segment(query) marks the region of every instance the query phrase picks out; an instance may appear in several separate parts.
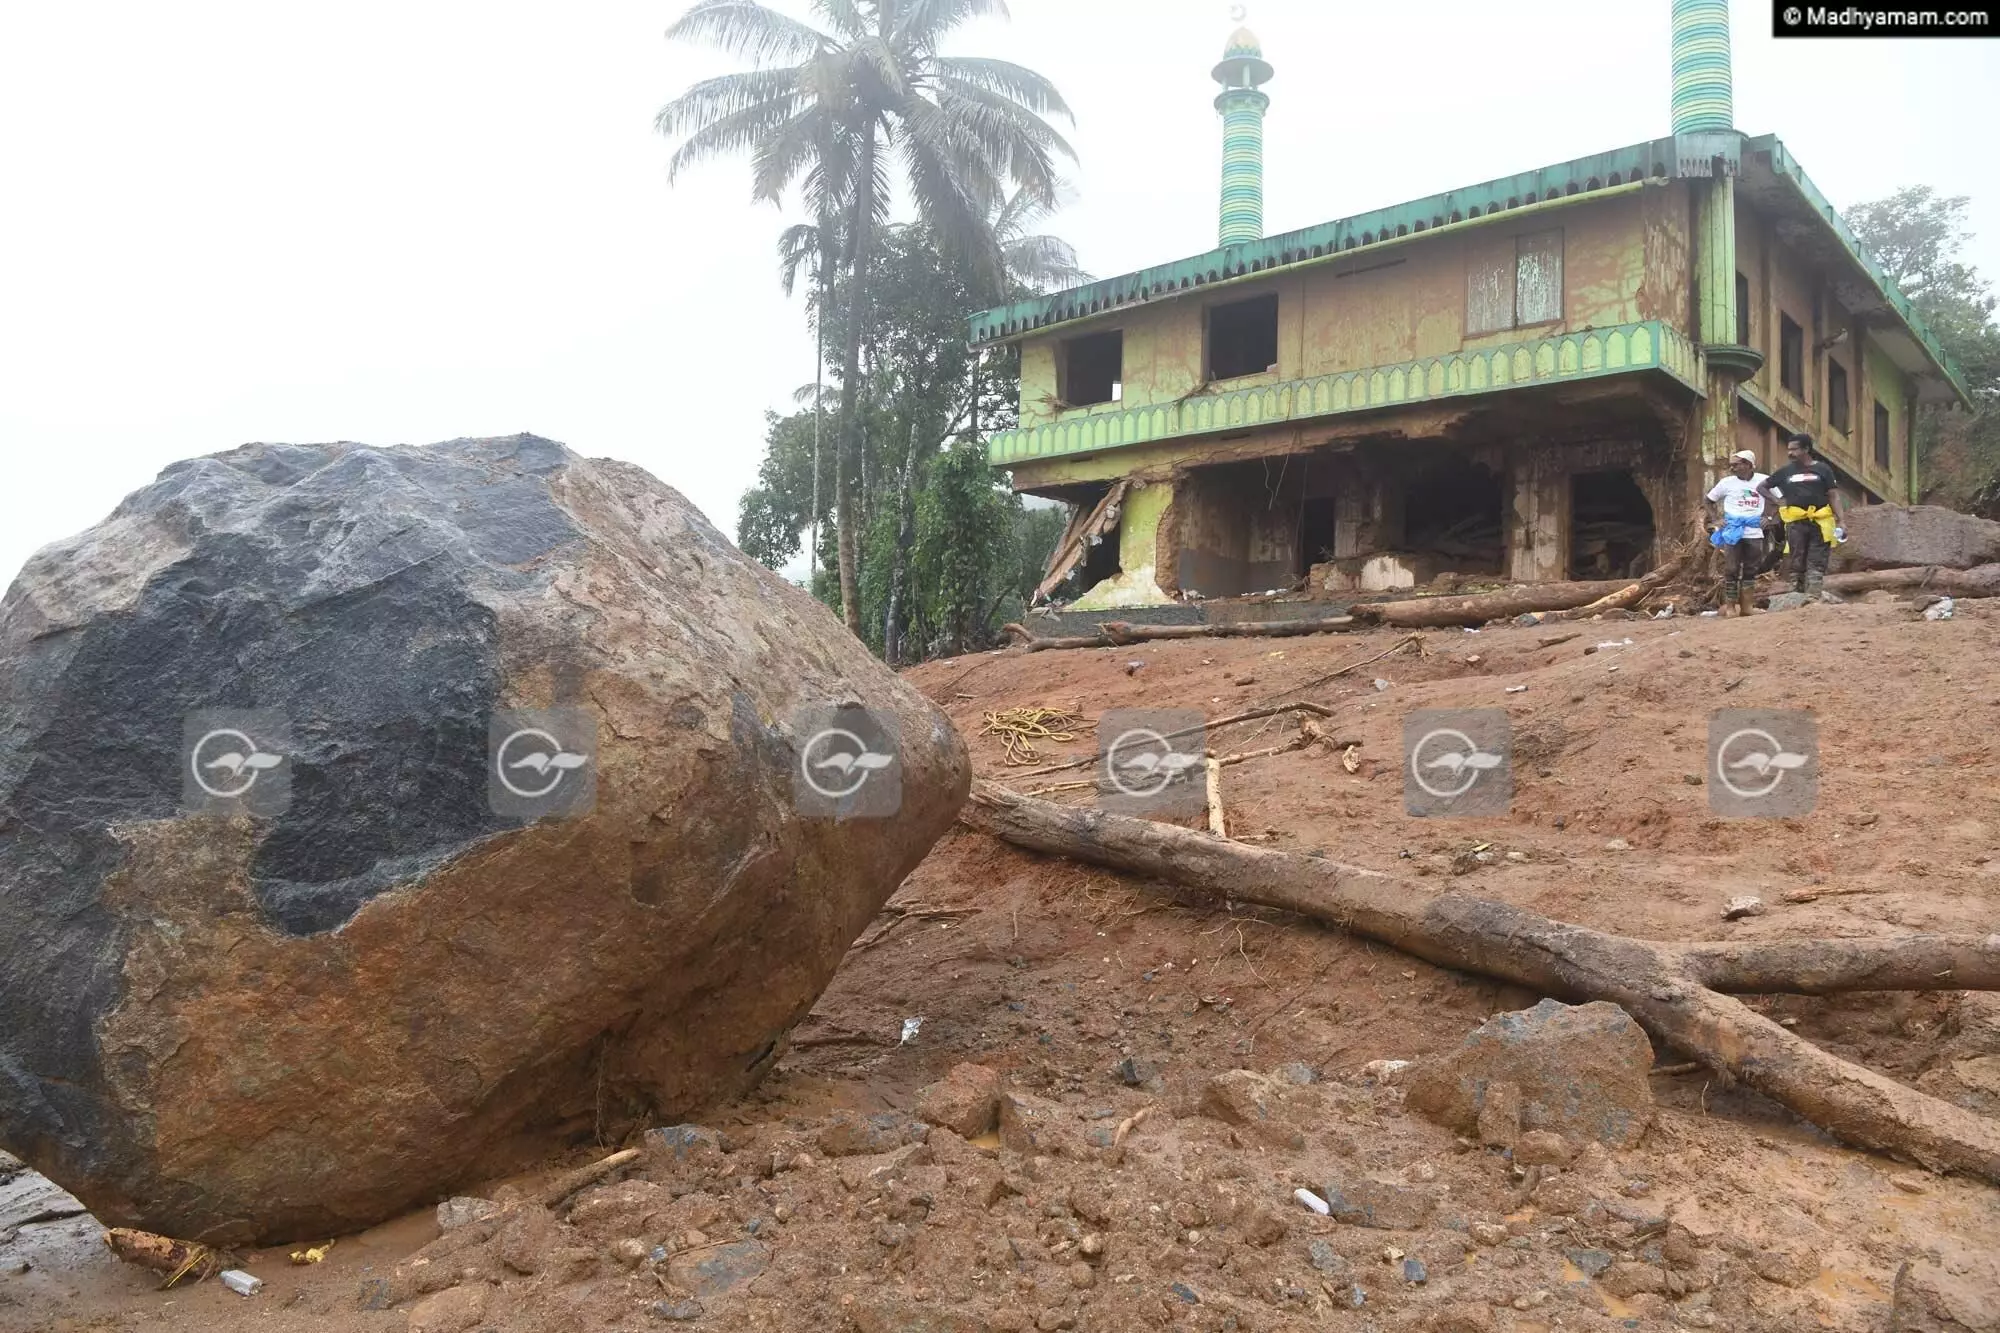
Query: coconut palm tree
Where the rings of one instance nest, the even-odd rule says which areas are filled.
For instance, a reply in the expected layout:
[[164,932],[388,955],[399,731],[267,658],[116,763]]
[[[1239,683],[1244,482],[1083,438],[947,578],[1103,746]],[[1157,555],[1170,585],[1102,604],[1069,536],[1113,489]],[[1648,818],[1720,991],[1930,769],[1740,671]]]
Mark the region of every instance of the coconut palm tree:
[[752,159],[752,199],[776,203],[798,185],[823,238],[837,222],[847,303],[836,448],[836,506],[843,615],[851,631],[860,633],[852,481],[844,461],[857,455],[859,420],[854,410],[872,241],[889,217],[897,166],[922,221],[998,286],[1003,264],[987,216],[1010,186],[1052,205],[1056,190],[1055,159],[1074,154],[1044,117],[1070,113],[1047,79],[1009,61],[943,55],[938,47],[953,29],[973,17],[1007,14],[1003,0],[811,0],[823,30],[752,0],[700,0],[668,29],[668,38],[713,44],[751,62],[753,69],[700,81],[662,109],[655,122],[661,133],[680,141],[671,159],[670,176],[713,157],[746,154]]

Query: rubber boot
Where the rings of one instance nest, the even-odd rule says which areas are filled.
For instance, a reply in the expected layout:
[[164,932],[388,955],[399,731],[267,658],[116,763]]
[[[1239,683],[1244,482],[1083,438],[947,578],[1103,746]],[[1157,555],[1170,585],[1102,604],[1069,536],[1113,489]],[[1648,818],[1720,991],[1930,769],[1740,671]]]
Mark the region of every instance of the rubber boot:
[[1755,591],[1752,585],[1746,583],[1740,587],[1738,598],[1738,615],[1746,617],[1754,613]]

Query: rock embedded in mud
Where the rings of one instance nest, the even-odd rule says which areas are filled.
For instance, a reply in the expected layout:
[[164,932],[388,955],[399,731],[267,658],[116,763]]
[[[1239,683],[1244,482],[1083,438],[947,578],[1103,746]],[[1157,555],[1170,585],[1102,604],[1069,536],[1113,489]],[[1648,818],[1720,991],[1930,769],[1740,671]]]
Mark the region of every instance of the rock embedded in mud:
[[[326,1238],[444,1196],[457,1181],[510,1172],[617,1107],[686,1116],[740,1095],[764,1076],[856,937],[956,815],[970,785],[965,747],[943,714],[874,658],[817,602],[737,551],[689,503],[642,471],[528,436],[414,448],[256,445],[172,466],[95,529],[34,555],[0,605],[0,1070],[0,1139],[111,1223],[229,1243]],[[796,797],[803,709],[862,704],[899,738],[900,809],[884,817],[817,818]],[[186,814],[189,729],[215,708],[280,716],[272,784],[283,803]],[[490,749],[512,709],[549,710],[575,726],[595,800],[527,816],[500,791]]]
[[1937,1241],[1935,1255],[1917,1256],[1903,1263],[1895,1276],[1888,1333],[2000,1333],[2000,1261],[1991,1252],[1976,1252],[1953,1240]]
[[1619,1150],[1636,1147],[1654,1120],[1655,1108],[1648,1078],[1654,1055],[1643,1031],[1620,1006],[1600,1000],[1576,1007],[1545,999],[1531,1009],[1497,1015],[1473,1031],[1456,1050],[1420,1063],[1405,1076],[1408,1106],[1450,1129],[1475,1133],[1492,1085],[1510,1082],[1520,1090],[1519,1123],[1523,1130],[1549,1130],[1577,1142],[1594,1141]]
[[1253,1071],[1239,1069],[1225,1072],[1210,1079],[1204,1089],[1200,1104],[1200,1113],[1224,1123],[1250,1130],[1260,1140],[1277,1147],[1297,1149],[1305,1146],[1304,1134],[1285,1121],[1283,1095],[1284,1085]]
[[945,1078],[922,1089],[915,1112],[920,1120],[941,1127],[969,1140],[991,1132],[997,1125],[1001,1084],[998,1071],[978,1064],[960,1063],[952,1067]]
[[845,1157],[878,1155],[891,1152],[907,1144],[922,1142],[927,1133],[927,1125],[891,1111],[865,1115],[839,1110],[821,1129],[815,1142],[827,1157]]
[[1425,1190],[1371,1175],[1352,1175],[1329,1181],[1323,1190],[1335,1221],[1373,1228],[1391,1230],[1413,1230],[1425,1224],[1435,1207],[1434,1195]]

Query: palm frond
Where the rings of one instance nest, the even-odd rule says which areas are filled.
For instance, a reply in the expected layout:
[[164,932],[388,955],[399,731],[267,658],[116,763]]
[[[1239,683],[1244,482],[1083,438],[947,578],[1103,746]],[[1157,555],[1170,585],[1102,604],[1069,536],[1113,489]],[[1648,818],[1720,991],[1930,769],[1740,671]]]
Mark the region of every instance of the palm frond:
[[835,44],[833,40],[809,25],[752,0],[701,0],[665,30],[668,40],[706,43],[761,64],[773,60],[801,62]]
[[956,81],[1008,99],[1039,115],[1059,115],[1074,123],[1074,115],[1051,81],[1041,75],[1015,63],[998,59],[944,56],[939,55],[932,62],[937,77]]
[[703,125],[685,138],[669,159],[669,181],[674,181],[685,169],[715,157],[752,151],[789,118],[792,109],[787,99],[747,108]]
[[870,31],[868,20],[854,0],[812,0],[811,9],[824,20],[838,37],[849,42],[859,39]]
[[977,145],[996,171],[1027,192],[1029,198],[1053,207],[1060,183],[1054,159],[1057,154],[1073,158],[1073,152],[1063,138],[1031,111],[998,95],[953,81],[939,90],[938,106],[956,137]]
[[1018,237],[1001,243],[1003,260],[1010,276],[1026,285],[1039,289],[1059,290],[1082,285],[1093,281],[1092,275],[1081,268],[1075,250],[1069,243],[1054,235],[1039,234]]
[[917,48],[934,51],[944,36],[971,19],[982,17],[1012,18],[1004,0],[904,0],[896,17],[895,36]]

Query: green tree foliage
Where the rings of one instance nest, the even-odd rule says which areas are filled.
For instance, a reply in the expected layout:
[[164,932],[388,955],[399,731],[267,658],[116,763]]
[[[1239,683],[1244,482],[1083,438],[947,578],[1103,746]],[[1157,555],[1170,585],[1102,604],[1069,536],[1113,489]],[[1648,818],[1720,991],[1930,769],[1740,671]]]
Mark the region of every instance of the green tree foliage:
[[1886,198],[1854,207],[1845,214],[1848,224],[1905,293],[1961,369],[1976,408],[1970,415],[1923,409],[1918,440],[1920,478],[1926,483],[1926,497],[2000,518],[2000,322],[1995,321],[1996,299],[1987,280],[1959,258],[1969,236],[1964,223],[1966,197],[1939,197],[1930,186],[1907,187]]
[[[985,460],[987,436],[1015,425],[1019,357],[1010,351],[981,357],[965,345],[965,313],[985,300],[964,261],[937,243],[926,226],[886,227],[879,238],[853,411],[861,414],[854,514],[858,523],[856,601],[864,640],[893,661],[963,651],[991,644],[999,626],[1021,614],[1064,521],[1060,510],[1026,508]],[[758,483],[741,499],[738,544],[765,564],[781,569],[797,559],[812,521],[813,413],[808,409],[788,416],[770,415]],[[828,457],[821,458],[822,556],[838,545]],[[844,293],[836,291],[828,306],[829,346],[847,337]],[[821,577],[813,593],[832,606],[841,602],[837,577]],[[838,432],[840,408],[832,408],[821,425],[823,441]],[[1073,256],[1058,242],[1036,248],[1074,265]]]
[[987,286],[1002,285],[1005,261],[991,219],[1012,188],[1038,204],[1053,205],[1057,188],[1054,161],[1071,150],[1043,117],[1069,111],[1047,79],[1005,60],[945,55],[940,48],[954,30],[975,17],[1007,14],[1003,0],[816,0],[821,29],[751,0],[700,0],[667,30],[669,38],[713,44],[751,63],[752,69],[701,81],[663,108],[655,121],[661,133],[680,140],[670,171],[720,156],[748,155],[753,168],[753,199],[775,203],[796,186],[803,188],[820,259],[839,242],[839,264],[814,263],[823,292],[844,277],[842,356],[834,486],[843,615],[851,630],[861,632],[856,538],[866,529],[864,431],[867,413],[859,408],[863,333],[870,327],[876,242],[887,225],[898,177],[932,238]]

